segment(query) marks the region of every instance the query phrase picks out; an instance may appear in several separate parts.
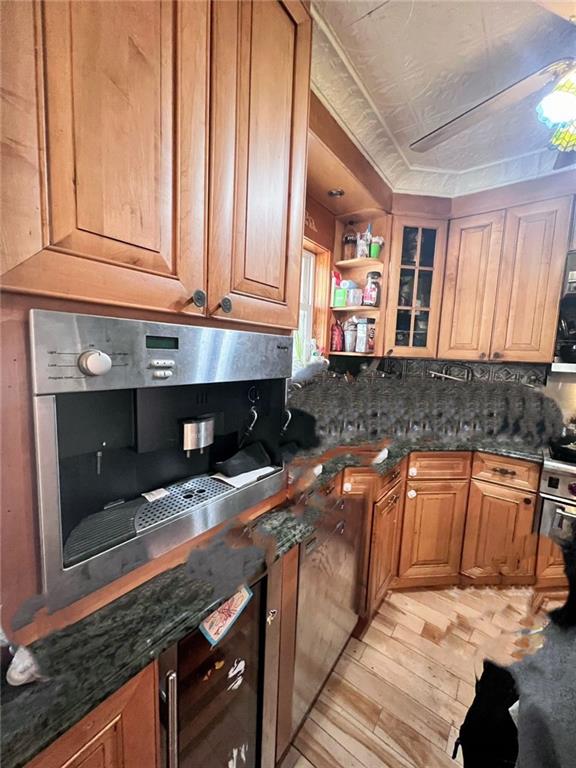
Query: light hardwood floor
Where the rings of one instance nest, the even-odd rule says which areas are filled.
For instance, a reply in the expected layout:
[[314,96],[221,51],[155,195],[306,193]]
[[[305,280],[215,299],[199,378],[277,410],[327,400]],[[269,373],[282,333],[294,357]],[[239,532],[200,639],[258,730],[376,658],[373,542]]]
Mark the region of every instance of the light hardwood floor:
[[481,672],[483,658],[488,657],[505,665],[536,649],[541,636],[521,637],[517,630],[544,624],[544,617],[531,618],[529,605],[532,592],[529,588],[493,589],[445,589],[390,593],[360,642],[352,638],[322,693],[297,736],[282,768],[451,768],[462,763],[451,760],[453,744],[474,694],[475,671]]

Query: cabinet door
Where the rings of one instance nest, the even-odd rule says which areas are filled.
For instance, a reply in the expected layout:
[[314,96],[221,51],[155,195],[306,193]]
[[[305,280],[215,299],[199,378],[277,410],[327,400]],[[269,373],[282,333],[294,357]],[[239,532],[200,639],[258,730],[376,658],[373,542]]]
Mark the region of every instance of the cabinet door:
[[449,584],[458,582],[469,483],[466,479],[453,481],[428,481],[416,482],[408,481],[405,502],[399,573],[400,582],[412,582],[416,584]]
[[539,536],[537,556],[536,575],[536,586],[559,587],[563,587],[569,585],[565,574],[564,560],[561,548],[553,541],[547,537]]
[[27,764],[27,768],[115,768],[140,768],[144,766],[152,768],[158,765],[158,727],[156,706],[157,698],[157,664],[151,664],[111,696],[35,758]]
[[456,220],[450,222],[438,349],[438,358],[472,360],[484,359],[489,356],[492,331],[494,304],[496,296],[505,211],[498,211]]
[[[9,261],[3,283],[7,289],[151,309],[200,311],[193,303],[187,304],[194,291],[205,287],[205,229],[207,146],[208,2],[180,3],[151,0],[147,2],[63,2],[43,4],[35,28],[38,55],[36,78],[46,86],[39,119],[46,155],[43,250],[35,251],[36,239],[17,265]],[[14,126],[15,137],[28,126],[23,114],[21,127]]]
[[502,255],[492,340],[491,357],[495,359],[535,362],[550,362],[553,358],[559,303],[566,257],[572,197],[563,197],[507,209]]
[[212,5],[211,143],[211,190],[209,244],[208,310],[213,315],[289,328],[298,326],[299,278],[303,234],[311,29],[311,19],[300,2],[217,0]]
[[437,350],[439,319],[445,255],[447,222],[432,220],[425,221],[395,216],[393,226],[385,337],[385,354],[403,357],[434,357]]
[[522,581],[529,583],[534,574],[537,538],[532,532],[536,498],[535,494],[473,479],[471,483],[461,568],[462,574],[479,583],[518,583]]
[[379,606],[392,579],[397,575],[398,565],[401,527],[405,485],[403,481],[396,485],[384,495],[380,501],[374,505],[370,563],[369,589],[370,597],[370,612],[375,611]]

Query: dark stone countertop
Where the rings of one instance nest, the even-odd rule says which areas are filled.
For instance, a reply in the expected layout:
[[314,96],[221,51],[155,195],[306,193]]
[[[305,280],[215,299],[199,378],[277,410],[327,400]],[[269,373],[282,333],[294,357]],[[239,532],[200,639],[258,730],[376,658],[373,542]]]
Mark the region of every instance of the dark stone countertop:
[[[320,512],[310,500],[307,507],[287,504],[264,514],[252,525],[235,529],[236,543],[225,542],[226,532],[218,534],[204,547],[192,550],[188,562],[155,577],[80,621],[30,645],[46,681],[13,688],[3,682],[1,708],[1,765],[5,768],[19,768],[72,726],[142,669],[168,647],[196,629],[204,618],[243,583],[257,577],[271,560],[284,554],[312,533]],[[541,451],[510,442],[475,438],[471,440],[420,436],[412,439],[400,439],[389,445],[387,459],[372,467],[380,474],[387,472],[412,451],[480,450],[536,461],[542,461]],[[323,466],[321,473],[311,487],[321,487],[344,468],[367,463],[356,444],[350,443],[350,450],[322,462],[326,447],[301,453],[298,457]],[[221,574],[223,557],[226,561],[226,575]]]

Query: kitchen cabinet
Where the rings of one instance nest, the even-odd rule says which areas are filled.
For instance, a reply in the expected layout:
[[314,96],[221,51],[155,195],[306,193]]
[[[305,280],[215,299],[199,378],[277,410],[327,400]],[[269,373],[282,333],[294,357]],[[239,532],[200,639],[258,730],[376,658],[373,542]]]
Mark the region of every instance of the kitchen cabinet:
[[27,768],[105,768],[137,768],[158,766],[158,728],[157,719],[156,664],[151,664],[108,698],[35,758],[27,764]]
[[498,280],[490,358],[495,359],[534,362],[549,362],[553,360],[559,302],[561,294],[569,231],[572,198],[567,196],[509,208],[506,212],[501,263]]
[[400,357],[436,357],[446,244],[447,221],[427,220],[396,215],[393,222],[384,344],[385,355]]
[[494,306],[497,290],[505,212],[497,211],[450,221],[438,348],[438,357],[442,359],[475,360],[487,359],[490,355]]
[[459,479],[469,479],[471,467],[472,453],[465,451],[447,451],[445,452],[411,452],[408,463],[408,478],[413,479],[423,480],[446,479],[454,480]]
[[[209,62],[209,6],[207,2],[173,4],[168,2],[122,3],[59,2],[42,4],[34,10],[38,50],[36,78],[46,85],[42,101],[34,89],[20,96],[35,99],[42,140],[45,144],[46,173],[38,171],[44,191],[41,202],[44,222],[42,250],[31,249],[2,277],[5,289],[135,307],[194,313],[202,310],[189,302],[195,290],[203,288],[206,282],[205,241],[208,70]],[[17,141],[22,125],[14,123],[12,141]]]
[[540,476],[540,464],[520,459],[483,452],[476,452],[473,459],[472,476],[478,479],[501,484],[533,492],[537,492]]
[[233,0],[214,4],[212,32],[211,191],[210,203],[208,307],[209,314],[275,326],[298,327],[299,279],[303,234],[311,36],[311,20],[302,3],[275,0],[247,2]]
[[536,495],[520,489],[472,479],[469,498],[461,566],[462,575],[477,584],[518,583],[529,583],[534,574],[537,542],[536,535],[532,532],[536,502]]
[[[120,306],[215,317],[286,328],[297,326],[300,259],[303,231],[311,21],[301,2],[199,2],[45,3],[6,11],[6,40],[13,40],[22,64],[10,74],[15,96],[4,124],[2,167],[14,184],[2,190],[3,198],[12,199],[3,228],[3,289],[12,291],[49,295]],[[16,153],[6,151],[8,146],[23,147]],[[18,98],[27,109],[15,108]]]
[[549,538],[541,535],[538,538],[536,569],[536,587],[548,587],[552,588],[559,587],[568,587],[568,581],[565,574],[564,560],[561,548],[553,541]]
[[406,489],[398,579],[394,586],[409,586],[445,585],[458,583],[469,484],[469,480],[412,480],[408,478]]
[[381,499],[374,506],[372,531],[369,582],[369,602],[371,613],[375,612],[381,603],[393,579],[397,576],[405,489],[405,481],[400,481],[387,491]]

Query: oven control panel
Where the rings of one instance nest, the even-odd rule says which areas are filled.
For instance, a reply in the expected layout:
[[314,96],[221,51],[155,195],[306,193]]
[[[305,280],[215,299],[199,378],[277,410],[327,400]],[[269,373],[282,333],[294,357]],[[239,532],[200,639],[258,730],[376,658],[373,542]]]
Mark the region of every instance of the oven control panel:
[[553,460],[545,460],[540,483],[540,493],[546,496],[564,500],[576,502],[576,468]]

